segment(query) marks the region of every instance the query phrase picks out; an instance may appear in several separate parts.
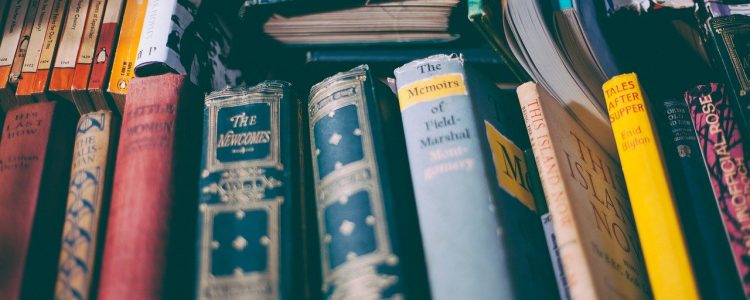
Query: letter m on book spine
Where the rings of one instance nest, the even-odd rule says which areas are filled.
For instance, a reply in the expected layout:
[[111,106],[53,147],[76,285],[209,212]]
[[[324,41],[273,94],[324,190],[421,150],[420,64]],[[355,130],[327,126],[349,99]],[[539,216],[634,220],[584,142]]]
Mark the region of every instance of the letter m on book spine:
[[198,284],[198,299],[250,298],[255,299],[296,299],[292,294],[300,289],[291,287],[292,268],[300,264],[292,261],[296,257],[295,252],[301,249],[293,238],[296,198],[292,194],[295,184],[292,178],[293,155],[292,128],[293,117],[289,83],[277,81],[267,81],[251,88],[236,88],[213,93],[207,97],[204,115],[205,123],[198,226],[199,236],[198,261],[199,265]]

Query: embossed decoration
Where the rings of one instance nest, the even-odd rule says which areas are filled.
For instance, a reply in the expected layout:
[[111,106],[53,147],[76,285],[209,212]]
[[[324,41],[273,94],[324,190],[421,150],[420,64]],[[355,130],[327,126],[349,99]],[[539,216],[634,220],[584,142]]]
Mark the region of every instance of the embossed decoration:
[[[357,114],[357,106],[353,105],[348,105],[335,110],[335,114],[328,114],[320,119],[314,126],[314,133],[317,138],[315,148],[320,151],[317,156],[319,177],[324,178],[334,170],[350,163],[362,160],[364,155],[361,135],[354,134],[359,126],[359,122]],[[346,134],[338,134],[342,132]]]
[[96,207],[99,200],[100,178],[100,171],[98,167],[92,171],[82,170],[73,175],[69,189],[69,202],[73,204],[68,206],[63,232],[62,249],[58,273],[58,283],[56,287],[56,294],[58,298],[67,299],[82,299],[88,295],[88,279],[91,275],[92,267],[89,263],[93,261],[97,217]]
[[105,111],[100,113],[91,113],[83,115],[79,121],[77,127],[77,133],[86,133],[93,128],[99,131],[104,130],[106,115]]
[[241,169],[232,169],[222,172],[221,177],[217,183],[212,183],[205,187],[203,193],[217,194],[222,202],[257,201],[264,197],[267,190],[276,188],[282,186],[282,182],[273,177],[266,176],[266,170],[258,168],[245,168]]
[[331,236],[331,243],[328,244],[328,253],[331,266],[334,269],[347,260],[347,256],[350,253],[360,256],[372,253],[376,250],[377,244],[375,231],[373,227],[367,225],[367,217],[372,214],[372,210],[370,206],[370,198],[368,192],[362,191],[349,196],[347,203],[335,202],[326,208],[324,216],[326,228],[326,232]]

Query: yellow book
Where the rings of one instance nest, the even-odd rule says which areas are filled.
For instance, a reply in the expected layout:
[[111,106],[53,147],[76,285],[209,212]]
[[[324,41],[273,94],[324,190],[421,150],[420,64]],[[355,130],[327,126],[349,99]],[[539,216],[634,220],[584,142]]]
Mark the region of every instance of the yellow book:
[[690,263],[686,242],[680,224],[674,195],[669,181],[664,158],[659,146],[654,124],[636,74],[630,73],[613,77],[603,85],[608,110],[631,203],[653,293],[656,299],[698,299],[699,295],[693,268]]
[[147,0],[132,0],[127,2],[124,14],[122,20],[121,29],[112,66],[109,84],[108,91],[113,98],[118,110],[122,112],[124,108],[125,95],[129,86],[129,81],[135,76],[134,73],[135,62],[144,21],[148,2]]

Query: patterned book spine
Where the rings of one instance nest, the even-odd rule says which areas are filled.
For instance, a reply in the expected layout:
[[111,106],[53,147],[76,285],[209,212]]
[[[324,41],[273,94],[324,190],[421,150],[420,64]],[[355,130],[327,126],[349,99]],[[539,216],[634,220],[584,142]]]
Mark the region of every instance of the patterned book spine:
[[125,0],[108,0],[99,35],[95,50],[95,54],[90,77],[87,88],[92,101],[96,109],[114,109],[115,105],[109,103],[106,93],[109,76],[114,56],[112,55],[116,47],[117,38],[124,7]]
[[126,6],[122,19],[118,41],[116,45],[117,49],[115,53],[110,72],[109,81],[107,84],[107,90],[112,97],[116,108],[122,113],[125,103],[125,96],[129,87],[129,81],[135,77],[134,69],[137,52],[149,0],[137,0],[135,1],[126,1]]
[[321,264],[324,295],[330,299],[400,299],[405,297],[405,282],[401,246],[395,232],[394,201],[403,198],[407,195],[395,195],[399,191],[390,189],[384,164],[386,160],[383,153],[387,140],[379,129],[378,100],[373,92],[373,80],[366,65],[338,74],[324,80],[311,88],[308,106],[309,129],[316,202]]
[[613,77],[603,85],[611,122],[620,157],[640,239],[643,249],[646,266],[655,298],[672,297],[683,299],[697,299],[699,295],[693,266],[690,261],[685,235],[678,214],[678,208],[667,171],[663,153],[661,151],[653,120],[649,112],[649,108],[635,73],[630,73]]
[[68,194],[66,214],[62,237],[62,241],[55,292],[55,299],[91,299],[95,290],[94,274],[98,273],[97,263],[101,248],[103,220],[101,216],[106,215],[106,204],[111,176],[111,167],[110,163],[114,148],[112,141],[116,134],[113,114],[109,111],[98,111],[82,115],[78,122],[75,141]]
[[187,71],[181,60],[181,48],[189,46],[181,41],[186,29],[195,20],[201,0],[180,1],[175,0],[150,1],[145,18],[142,35],[138,49],[134,72],[139,76],[145,76],[169,72],[174,72],[185,75]]
[[54,290],[54,281],[63,223],[67,180],[68,180],[74,130],[74,125],[72,106],[65,103],[46,102],[21,106],[10,111],[6,117],[0,149],[0,216],[0,239],[3,245],[0,249],[3,267],[0,282],[0,292],[4,299],[52,299]]
[[49,23],[51,10],[59,9],[59,5],[57,5],[58,0],[41,0],[38,7],[34,25],[31,32],[27,54],[24,60],[16,91],[16,97],[19,103],[31,103],[31,93],[34,79],[40,57],[41,51]]
[[62,23],[66,14],[68,4],[70,0],[58,0],[50,15],[50,19],[44,43],[41,52],[32,88],[32,96],[38,101],[47,101],[47,91],[53,59],[58,49],[57,45],[62,28]]
[[295,197],[296,184],[292,170],[299,155],[290,130],[295,130],[293,109],[297,101],[290,97],[291,87],[287,82],[267,81],[251,88],[228,89],[210,94],[206,100],[203,163],[200,187],[201,200],[199,206],[198,299],[252,298],[257,299],[297,299],[298,288],[289,282],[300,262],[296,260],[302,249],[297,238],[302,228],[294,228],[300,204]]
[[[15,41],[15,45],[8,45],[8,53],[1,52],[0,63],[5,67],[0,67],[0,104],[7,110],[18,105],[15,96],[15,87],[18,78],[11,76],[13,73],[20,74],[21,69],[27,48],[33,23],[39,0],[27,0],[17,6],[19,14],[7,22],[6,30],[12,37],[8,40],[3,39],[3,45]],[[19,13],[23,11],[23,16]]]
[[106,0],[91,0],[85,28],[83,34],[75,68],[73,72],[71,84],[71,92],[74,103],[83,103],[77,107],[86,107],[96,110],[96,108],[86,91],[90,73],[95,53],[95,49],[101,26],[103,15],[105,12]]
[[[746,200],[750,194],[750,180],[748,176],[748,164],[745,158],[746,151],[743,145],[740,124],[735,112],[730,108],[731,95],[723,85],[713,83],[694,87],[684,94],[698,139],[713,190],[713,194],[718,204],[723,220],[723,228],[728,236],[736,267],[735,272],[727,273],[738,277],[742,282],[746,296],[750,296],[750,237],[750,221],[748,207],[750,200]],[[725,235],[714,232],[716,236],[726,237]]]
[[[176,164],[174,160],[177,111],[181,105],[186,105],[196,100],[188,93],[184,76],[170,74],[133,80],[133,92],[128,94],[128,101],[123,116],[122,127],[117,154],[109,217],[102,261],[98,299],[159,299],[164,297],[165,272],[167,265],[167,248],[170,237],[169,225],[174,192],[174,177],[180,175],[173,171]],[[179,149],[183,152],[189,149]]]
[[[69,101],[73,101],[72,95],[70,89],[83,34],[86,27],[86,20],[91,0],[71,0],[64,25],[51,75],[49,91],[62,98]],[[92,112],[92,108],[86,105],[88,103],[74,103],[81,113]]]
[[[480,133],[465,80],[466,76],[461,58],[440,55],[415,61],[396,69],[395,74],[410,166],[432,297],[439,299],[465,298],[469,299],[512,298],[515,292],[507,272],[509,266],[501,235],[498,221],[494,212],[493,194],[488,179],[489,171],[483,160]],[[464,199],[458,203],[451,199]]]

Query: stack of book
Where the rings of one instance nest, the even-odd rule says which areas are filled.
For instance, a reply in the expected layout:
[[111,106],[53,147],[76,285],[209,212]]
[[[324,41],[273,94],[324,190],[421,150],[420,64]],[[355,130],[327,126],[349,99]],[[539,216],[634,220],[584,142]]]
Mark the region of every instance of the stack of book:
[[750,299],[750,179],[743,137],[750,133],[750,75],[746,70],[746,37],[750,32],[750,2],[709,0],[559,0],[511,0],[497,1],[411,0],[316,4],[292,0],[214,2],[195,0],[13,0],[0,3],[0,177],[0,293],[7,299],[700,299]]

